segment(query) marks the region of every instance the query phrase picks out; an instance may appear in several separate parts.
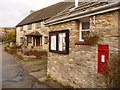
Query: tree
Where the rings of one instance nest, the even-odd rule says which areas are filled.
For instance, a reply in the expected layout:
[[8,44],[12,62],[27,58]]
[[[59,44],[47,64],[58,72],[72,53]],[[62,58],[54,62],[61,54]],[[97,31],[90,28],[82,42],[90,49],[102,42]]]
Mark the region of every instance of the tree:
[[10,32],[7,37],[6,40],[6,41],[10,41],[15,42],[16,40],[15,32]]

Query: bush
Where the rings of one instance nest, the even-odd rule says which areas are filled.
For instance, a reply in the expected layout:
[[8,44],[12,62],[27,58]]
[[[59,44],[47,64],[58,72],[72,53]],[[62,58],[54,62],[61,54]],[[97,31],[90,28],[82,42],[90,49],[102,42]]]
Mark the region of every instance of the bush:
[[16,54],[17,50],[15,49],[8,49],[8,52],[11,54]]
[[118,57],[119,56],[112,53],[110,56],[111,57],[109,61],[108,62],[108,73],[105,73],[104,71],[103,75],[105,76],[106,85],[108,85],[105,87],[110,88],[120,88],[120,58]]
[[4,49],[5,51],[11,54],[16,54],[17,53],[17,49],[13,48],[12,49],[7,46],[5,46]]
[[40,58],[40,59],[44,57],[47,57],[47,51],[29,51],[23,54],[26,54],[24,55],[30,56],[32,55],[37,57],[35,58]]
[[22,60],[24,59],[23,56],[22,56],[18,54],[16,54],[17,57]]

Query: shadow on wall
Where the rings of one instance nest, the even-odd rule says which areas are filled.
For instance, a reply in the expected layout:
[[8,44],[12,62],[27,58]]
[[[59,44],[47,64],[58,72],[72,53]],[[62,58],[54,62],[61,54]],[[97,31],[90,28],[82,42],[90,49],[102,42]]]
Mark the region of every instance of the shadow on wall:
[[[118,21],[118,57],[119,57],[119,66],[120,66],[120,10],[119,10],[119,13],[118,13],[119,15],[118,15],[119,19],[118,19],[119,21]],[[118,70],[119,76],[120,76],[120,70]],[[119,79],[119,87],[120,87],[120,79]],[[120,1],[118,5],[120,6]],[[119,78],[120,78],[120,77]]]
[[[118,18],[119,18],[118,21],[118,36],[116,36],[118,39],[118,54],[115,53],[115,52],[111,54],[110,58],[111,56],[111,58],[109,62],[109,71],[107,79],[108,81],[107,82],[108,88],[120,88],[120,11],[119,9]],[[119,5],[120,7],[120,2]]]

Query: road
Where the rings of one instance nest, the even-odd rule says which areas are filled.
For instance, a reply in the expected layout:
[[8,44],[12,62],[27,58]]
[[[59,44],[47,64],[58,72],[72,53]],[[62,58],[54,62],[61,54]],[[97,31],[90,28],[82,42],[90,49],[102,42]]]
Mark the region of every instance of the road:
[[43,83],[38,82],[38,80],[32,76],[27,73],[26,72],[22,67],[21,64],[16,61],[14,57],[3,50],[4,46],[2,47],[1,45],[0,48],[2,48],[2,78],[0,78],[0,82],[2,82],[2,88],[48,88],[48,86]]

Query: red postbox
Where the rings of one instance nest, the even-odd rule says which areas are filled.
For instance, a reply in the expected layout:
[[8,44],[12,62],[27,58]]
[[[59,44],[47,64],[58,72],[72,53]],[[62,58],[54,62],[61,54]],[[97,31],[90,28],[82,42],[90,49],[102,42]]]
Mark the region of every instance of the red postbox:
[[109,46],[107,45],[98,45],[98,73],[103,73],[104,72],[108,73],[108,62],[109,50]]

